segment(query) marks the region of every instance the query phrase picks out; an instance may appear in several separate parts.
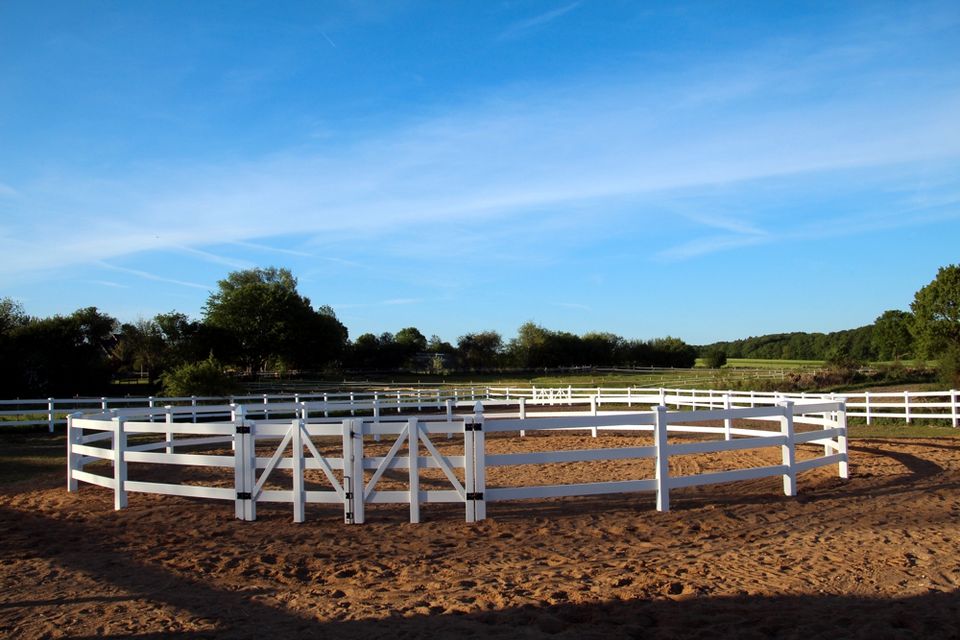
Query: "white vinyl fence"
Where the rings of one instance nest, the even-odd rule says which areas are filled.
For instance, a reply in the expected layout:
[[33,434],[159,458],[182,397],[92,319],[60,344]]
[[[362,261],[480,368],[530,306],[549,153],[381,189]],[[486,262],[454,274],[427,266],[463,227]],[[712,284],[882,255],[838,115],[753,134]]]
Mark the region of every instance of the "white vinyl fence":
[[[332,401],[271,404],[272,417],[250,418],[265,413],[263,405],[171,406],[160,409],[115,409],[91,415],[75,414],[68,418],[68,491],[77,491],[80,481],[113,490],[116,510],[125,508],[130,491],[233,501],[237,519],[254,520],[258,502],[292,503],[294,522],[303,522],[307,503],[341,504],[346,523],[364,523],[366,504],[391,503],[409,504],[411,522],[419,522],[421,504],[442,502],[463,504],[467,522],[485,519],[487,502],[644,491],[655,492],[658,511],[670,510],[670,489],[782,475],[784,494],[795,495],[797,473],[836,463],[840,477],[847,478],[846,412],[842,401],[781,402],[747,407],[669,411],[660,400],[671,396],[659,391],[643,398],[653,411],[599,411],[594,397],[587,411],[528,411],[526,398],[488,401],[485,406],[478,401],[467,413],[453,413],[451,400],[443,402],[447,411],[430,414],[384,414],[379,403],[344,403],[339,408],[356,416],[331,417]],[[486,487],[487,469],[502,466],[651,458],[654,462],[653,477],[574,484]],[[487,454],[486,434],[586,430],[596,437],[602,432],[646,431],[653,434],[652,446]],[[781,464],[671,478],[669,462],[671,456],[765,448],[779,447]],[[129,464],[150,465],[155,476],[171,465],[203,468],[213,478],[206,484],[130,480]],[[404,489],[382,490],[377,487],[387,470],[407,469],[407,481]],[[420,482],[423,469],[440,469],[447,485],[441,489],[425,489]],[[385,455],[368,456],[364,446],[383,438],[391,445]],[[797,446],[812,445],[823,455],[798,461]],[[670,442],[669,435],[694,434],[701,437]],[[308,489],[307,471],[313,485],[322,477],[325,487]],[[447,439],[442,454],[436,443],[440,437]],[[199,446],[213,453],[197,453]],[[287,481],[290,488],[276,488]]]
[[[399,388],[295,394],[266,394],[223,397],[112,397],[93,398],[0,400],[0,426],[31,425],[47,425],[51,433],[57,425],[65,425],[67,415],[76,412],[140,409],[156,410],[165,407],[204,407],[243,404],[253,416],[268,418],[276,411],[274,407],[305,402],[325,405],[324,415],[341,412],[357,413],[363,407],[378,406],[385,412],[444,410],[449,404],[455,407],[478,401],[503,400],[517,402],[522,398],[530,404],[564,405],[587,404],[593,400],[599,408],[604,405],[649,406],[660,403],[677,408],[723,408],[728,401],[732,407],[772,405],[788,400],[796,402],[845,400],[848,418],[865,418],[867,425],[880,418],[908,423],[923,421],[960,426],[960,393],[956,390],[925,392],[869,392],[834,394],[734,391],[666,388],[557,386],[477,386],[457,387],[451,386],[442,388]],[[222,409],[225,418],[230,413]]]

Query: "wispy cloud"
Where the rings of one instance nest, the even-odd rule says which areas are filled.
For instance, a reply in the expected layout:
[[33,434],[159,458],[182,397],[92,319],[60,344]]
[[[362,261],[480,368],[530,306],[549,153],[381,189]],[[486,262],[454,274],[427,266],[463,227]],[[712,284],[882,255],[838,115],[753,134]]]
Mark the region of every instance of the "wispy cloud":
[[581,1],[573,2],[543,13],[528,19],[516,22],[508,26],[500,35],[500,39],[511,39],[542,26],[574,10],[583,3]]
[[130,289],[129,285],[120,284],[112,281],[98,280],[88,280],[89,283],[107,287],[113,288]]
[[[857,214],[832,216],[826,225],[823,220],[806,221],[802,219],[791,225],[784,225],[776,233],[757,232],[748,226],[743,232],[694,238],[688,241],[664,249],[654,254],[657,261],[674,262],[696,258],[714,253],[778,242],[794,242],[869,235],[896,229],[949,222],[960,220],[960,200],[946,198],[924,206],[895,207],[887,210],[865,212]],[[735,225],[730,231],[739,231]]]
[[230,244],[242,247],[253,249],[258,251],[300,257],[312,257],[315,255],[307,252],[272,246],[266,244],[246,241],[235,241]]
[[149,280],[173,284],[185,287],[194,288],[209,291],[213,289],[213,287],[196,283],[178,280],[165,277],[144,271],[114,265],[101,261],[97,261],[95,266],[110,270],[125,273]]
[[320,30],[319,32],[322,37],[328,42],[331,47],[336,48],[337,46],[334,42],[324,31]]
[[656,259],[667,262],[679,261],[694,258],[721,251],[726,251],[770,242],[774,239],[770,236],[761,236],[723,235],[695,239],[660,251],[655,254]]
[[196,256],[208,262],[227,266],[236,269],[248,269],[253,267],[254,263],[244,260],[240,260],[215,254],[211,252],[190,247],[182,246],[176,248],[182,252]]

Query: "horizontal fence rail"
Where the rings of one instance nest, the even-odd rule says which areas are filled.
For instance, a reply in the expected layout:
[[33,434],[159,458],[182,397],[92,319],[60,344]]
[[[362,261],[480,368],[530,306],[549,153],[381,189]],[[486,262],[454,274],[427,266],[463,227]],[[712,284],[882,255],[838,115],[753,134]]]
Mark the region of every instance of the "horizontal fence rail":
[[[238,519],[254,521],[258,502],[291,503],[294,522],[303,522],[307,503],[341,504],[345,523],[364,523],[366,504],[409,504],[411,522],[419,522],[422,503],[462,503],[468,523],[485,519],[488,502],[649,491],[655,493],[658,511],[670,510],[670,490],[781,475],[785,495],[795,496],[798,473],[836,463],[840,478],[848,477],[846,408],[843,401],[819,398],[802,401],[757,399],[752,403],[726,395],[720,400],[701,399],[684,409],[669,411],[667,404],[691,403],[691,398],[664,390],[628,396],[628,402],[648,406],[649,410],[602,410],[598,395],[585,402],[571,391],[564,397],[525,396],[475,401],[430,396],[414,401],[408,398],[338,398],[245,404],[200,404],[104,408],[90,413],[76,412],[67,417],[67,489],[76,492],[81,482],[113,490],[115,509],[126,508],[128,493],[139,492],[231,501]],[[518,486],[485,486],[488,469],[505,466],[643,459],[653,460],[653,476],[603,482]],[[486,434],[585,431],[597,438],[601,432],[650,432],[654,444],[646,446],[488,454]],[[780,464],[683,476],[670,476],[670,456],[750,450],[769,447],[780,448]],[[202,468],[205,484],[130,479],[130,464]],[[436,469],[442,474],[441,489],[422,485],[421,470]],[[404,489],[379,487],[389,471],[395,485],[402,470],[407,471]],[[797,446],[811,445],[823,455],[797,461]],[[551,410],[549,404],[586,405],[579,410]],[[669,441],[676,434],[695,434],[701,438],[681,442]],[[607,395],[605,402],[623,404],[623,395]]]

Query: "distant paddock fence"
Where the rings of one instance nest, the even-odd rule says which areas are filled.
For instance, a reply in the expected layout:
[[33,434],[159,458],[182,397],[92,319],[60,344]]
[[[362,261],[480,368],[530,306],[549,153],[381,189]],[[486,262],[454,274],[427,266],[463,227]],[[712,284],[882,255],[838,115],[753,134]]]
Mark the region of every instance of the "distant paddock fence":
[[[653,491],[658,511],[669,511],[671,489],[782,476],[784,495],[796,496],[798,474],[835,463],[839,477],[848,478],[846,409],[843,400],[782,401],[746,406],[670,411],[662,400],[677,401],[678,397],[660,391],[631,397],[638,410],[600,411],[596,397],[587,402],[571,397],[562,400],[571,406],[549,410],[549,403],[529,404],[525,396],[514,399],[443,401],[445,411],[405,414],[403,403],[376,402],[344,404],[336,417],[330,402],[273,403],[267,412],[262,404],[200,405],[110,409],[90,414],[76,413],[67,417],[67,486],[72,493],[82,482],[112,490],[116,510],[126,507],[129,493],[147,493],[233,501],[236,518],[254,521],[259,503],[276,502],[292,505],[294,522],[304,522],[307,503],[340,504],[346,523],[364,523],[367,504],[409,504],[410,522],[419,522],[422,504],[455,503],[463,506],[468,523],[485,519],[489,502]],[[653,462],[652,477],[634,477],[613,481],[547,485],[487,486],[488,469],[504,466],[647,459]],[[599,439],[606,432],[649,432],[654,444],[644,446],[505,453],[488,453],[487,435],[548,433],[579,430]],[[780,449],[780,464],[687,475],[670,475],[670,457],[769,448]],[[173,473],[159,481],[171,466],[196,468],[203,475],[175,483]],[[130,479],[131,464],[138,473],[148,468],[151,479]],[[421,471],[436,469],[429,486],[421,482]],[[379,485],[389,471],[393,488]]]
[[714,409],[773,405],[788,400],[799,402],[842,399],[845,403],[848,418],[862,418],[869,425],[878,420],[914,423],[948,424],[955,429],[960,425],[960,394],[957,390],[937,391],[870,392],[827,394],[817,393],[790,393],[679,388],[557,386],[451,386],[437,388],[394,386],[308,393],[253,394],[224,397],[120,397],[0,400],[0,427],[13,426],[46,425],[50,431],[66,424],[68,415],[79,411],[84,413],[134,409],[147,410],[151,420],[160,419],[163,407],[190,408],[187,413],[210,416],[209,406],[220,406],[220,417],[230,415],[223,406],[238,404],[247,408],[251,415],[269,419],[279,407],[305,402],[320,407],[325,416],[346,412],[353,415],[364,406],[378,406],[384,411],[449,411],[468,402],[500,400],[555,405],[595,402],[597,406],[624,405],[628,408],[651,404],[650,397],[656,397],[659,403],[679,409]]

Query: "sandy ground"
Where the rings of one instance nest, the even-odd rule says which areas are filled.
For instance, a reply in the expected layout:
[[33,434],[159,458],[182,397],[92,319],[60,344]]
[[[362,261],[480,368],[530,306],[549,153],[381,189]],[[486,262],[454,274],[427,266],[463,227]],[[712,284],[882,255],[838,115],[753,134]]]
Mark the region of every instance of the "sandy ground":
[[[78,494],[67,494],[60,475],[6,488],[0,494],[0,635],[11,637],[239,637],[404,638],[464,636],[588,638],[872,638],[960,637],[960,487],[960,442],[953,440],[856,440],[851,445],[851,480],[839,480],[834,466],[800,475],[798,498],[783,497],[780,478],[673,491],[670,513],[656,513],[652,493],[490,504],[488,521],[465,524],[462,506],[424,504],[421,525],[409,524],[405,507],[369,504],[366,525],[344,525],[339,507],[309,505],[306,524],[292,524],[290,506],[260,506],[257,522],[235,521],[232,503],[132,494],[127,510],[113,512],[111,492],[87,485]],[[634,468],[597,463],[514,468],[491,473],[490,485],[506,486],[519,479],[543,483],[636,477]],[[672,473],[777,463],[777,449],[677,459]],[[545,448],[539,439],[491,438],[489,451]],[[582,436],[552,435],[549,449],[599,446]],[[634,437],[602,436],[603,446],[639,445]],[[132,468],[131,477],[152,473]]]

